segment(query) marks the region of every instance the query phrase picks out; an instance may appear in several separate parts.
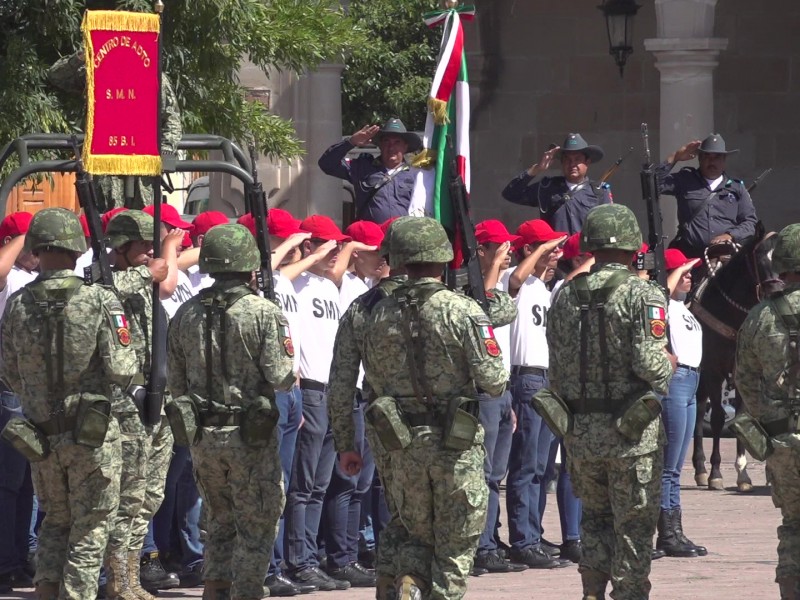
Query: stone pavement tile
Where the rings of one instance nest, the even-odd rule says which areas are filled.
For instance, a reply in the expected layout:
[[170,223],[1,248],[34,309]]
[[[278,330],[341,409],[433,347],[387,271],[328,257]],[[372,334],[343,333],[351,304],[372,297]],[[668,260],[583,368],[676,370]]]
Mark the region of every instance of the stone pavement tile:
[[[738,494],[735,490],[736,475],[733,467],[735,441],[726,438],[722,442],[723,472],[726,487],[725,491],[711,491],[695,487],[690,455],[682,473],[682,501],[684,509],[684,530],[692,540],[707,547],[710,554],[706,557],[687,559],[664,558],[653,563],[651,600],[730,600],[778,598],[778,589],[774,581],[777,542],[776,531],[780,518],[778,509],[774,508],[765,482],[764,463],[751,462],[748,470],[756,488],[751,494]],[[552,571],[530,570],[521,573],[488,575],[470,579],[466,600],[502,599],[507,600],[579,600],[581,596],[580,578],[576,566]],[[374,589],[352,589],[341,592],[319,592],[305,597],[351,600],[366,600],[374,598]],[[548,538],[556,542],[559,523],[555,495],[549,495],[545,520]],[[201,598],[202,588],[189,590],[175,590],[160,594],[159,598]],[[8,598],[35,599],[32,590],[1,597]],[[706,440],[706,453],[710,456],[710,441]]]

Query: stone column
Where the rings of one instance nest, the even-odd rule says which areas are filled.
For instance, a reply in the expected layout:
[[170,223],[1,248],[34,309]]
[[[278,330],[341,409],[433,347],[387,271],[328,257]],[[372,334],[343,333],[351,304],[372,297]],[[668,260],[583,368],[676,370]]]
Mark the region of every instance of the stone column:
[[[645,40],[645,48],[656,56],[656,67],[660,72],[660,160],[664,159],[685,143],[693,139],[703,139],[714,130],[713,72],[718,63],[719,53],[727,48],[728,39],[713,37],[715,6],[718,0],[655,0],[658,37]],[[662,203],[665,235],[669,241],[677,230],[676,204],[672,197],[665,197]]]

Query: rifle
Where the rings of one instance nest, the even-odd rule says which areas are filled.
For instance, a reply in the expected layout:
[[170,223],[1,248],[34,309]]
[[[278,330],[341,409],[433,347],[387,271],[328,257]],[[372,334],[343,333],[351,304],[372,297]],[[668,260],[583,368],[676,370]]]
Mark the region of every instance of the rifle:
[[97,206],[95,191],[89,175],[85,170],[80,155],[76,136],[72,134],[71,141],[72,150],[75,156],[77,177],[75,185],[80,205],[84,212],[89,230],[93,255],[92,265],[85,268],[84,278],[88,284],[99,280],[104,285],[113,286],[113,279],[106,248],[106,239],[103,234],[100,216]]
[[489,307],[484,285],[484,281],[477,253],[478,244],[475,235],[475,229],[470,217],[467,199],[468,194],[463,180],[457,166],[455,153],[451,136],[447,136],[447,144],[451,159],[449,189],[455,221],[456,234],[461,242],[463,258],[463,268],[449,268],[447,272],[447,283],[448,287],[461,289],[464,293],[477,301],[487,314]]
[[765,170],[752,182],[750,186],[747,187],[747,192],[750,193],[759,185],[762,180],[772,172],[773,168],[771,167]]
[[614,162],[612,166],[607,169],[602,176],[599,181],[600,185],[606,182],[615,174],[621,164],[634,150],[633,146],[631,146],[626,154],[621,156]]
[[647,123],[642,123],[641,132],[645,156],[645,161],[640,174],[643,198],[647,206],[648,224],[649,233],[648,237],[649,253],[652,253],[653,259],[652,276],[665,290],[667,289],[664,253],[664,239],[655,166],[652,162],[649,144],[648,128]]
[[248,189],[248,198],[249,210],[254,220],[256,232],[256,240],[260,255],[261,261],[260,269],[256,272],[257,286],[262,292],[265,298],[275,302],[275,298],[271,262],[271,252],[266,224],[267,223],[268,205],[266,195],[258,178],[255,147],[252,143],[249,147],[253,183]]

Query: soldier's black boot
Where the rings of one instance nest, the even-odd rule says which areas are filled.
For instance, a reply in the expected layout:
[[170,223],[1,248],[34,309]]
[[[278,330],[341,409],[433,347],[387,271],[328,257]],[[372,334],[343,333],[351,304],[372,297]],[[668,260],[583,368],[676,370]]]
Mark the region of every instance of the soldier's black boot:
[[657,526],[658,536],[656,542],[656,548],[663,550],[668,557],[697,557],[698,555],[695,549],[680,542],[677,537],[674,528],[672,516],[672,511],[661,509]]
[[673,528],[676,536],[680,542],[695,549],[698,556],[706,556],[708,552],[706,547],[698,545],[693,542],[684,535],[682,524],[682,512],[680,508],[672,509],[672,518]]
[[800,600],[800,577],[788,576],[790,577],[782,577],[777,579],[780,589],[780,600]]
[[[158,552],[154,552],[147,554],[140,559],[138,551],[130,553],[129,569],[131,573],[131,580],[132,587],[136,588],[136,583],[140,583],[143,589],[151,593],[160,590],[174,589],[180,586],[180,577],[175,573],[166,571],[160,561]],[[138,595],[142,595],[140,591],[136,590]],[[134,569],[138,577],[134,577]]]
[[610,578],[608,574],[598,571],[589,569],[581,568],[581,577],[583,589],[583,600],[605,600],[605,591]]

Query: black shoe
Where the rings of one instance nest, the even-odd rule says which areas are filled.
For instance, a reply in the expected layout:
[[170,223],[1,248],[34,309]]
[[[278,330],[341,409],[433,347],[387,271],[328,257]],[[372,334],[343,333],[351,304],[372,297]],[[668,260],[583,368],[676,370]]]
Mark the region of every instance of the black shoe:
[[666,553],[662,550],[657,548],[652,548],[651,551],[651,561],[660,559],[666,557]]
[[658,536],[656,542],[656,547],[662,550],[670,557],[679,557],[684,558],[697,557],[698,553],[691,545],[683,543],[676,534],[674,526],[673,511],[661,509],[657,526]]
[[143,588],[151,594],[159,590],[174,589],[181,585],[180,579],[176,573],[166,571],[159,560],[158,553],[151,553],[153,554],[143,556],[141,560],[140,571],[140,583]]
[[560,558],[565,559],[577,564],[580,560],[582,551],[582,545],[580,539],[576,540],[569,540],[563,543],[560,548]]
[[536,545],[520,550],[511,549],[510,560],[516,563],[524,564],[533,569],[549,569],[566,567],[570,564],[569,561],[563,561],[551,557],[544,551],[540,545]]
[[706,556],[708,553],[707,548],[696,544],[686,537],[683,531],[682,524],[682,512],[680,508],[671,509],[673,529],[676,537],[681,543],[694,549],[699,557]]
[[344,590],[350,588],[350,583],[346,581],[333,579],[317,567],[307,567],[294,573],[290,578],[295,584],[306,585],[313,585],[320,591]]
[[500,540],[496,540],[497,546],[497,553],[501,558],[506,560],[510,558],[510,554],[511,548],[504,542]]
[[553,558],[556,558],[560,556],[560,546],[549,541],[544,538],[541,538],[540,545],[547,555]]
[[486,568],[479,567],[473,564],[473,566],[470,572],[470,575],[474,577],[479,577],[488,573],[489,572]]
[[34,584],[32,579],[22,568],[0,575],[0,590],[7,588],[7,591],[0,593],[9,593],[14,589],[33,588]]
[[265,581],[265,585],[269,590],[270,597],[274,596],[283,597],[295,596],[301,593],[300,588],[293,583],[292,581],[280,574],[276,574],[267,577]]
[[182,588],[192,588],[202,586],[202,576],[203,562],[199,562],[193,566],[186,569],[181,570],[179,574],[180,584]]
[[366,549],[358,552],[358,563],[364,567],[368,569],[374,569],[376,562],[376,549]]
[[353,562],[340,568],[327,571],[328,575],[335,580],[340,580],[349,582],[352,587],[376,587],[376,576],[374,572],[371,572],[357,562]]
[[480,568],[485,569],[490,573],[499,573],[518,572],[528,569],[525,564],[512,563],[503,559],[495,552],[483,552],[477,554],[475,558],[474,565]]

